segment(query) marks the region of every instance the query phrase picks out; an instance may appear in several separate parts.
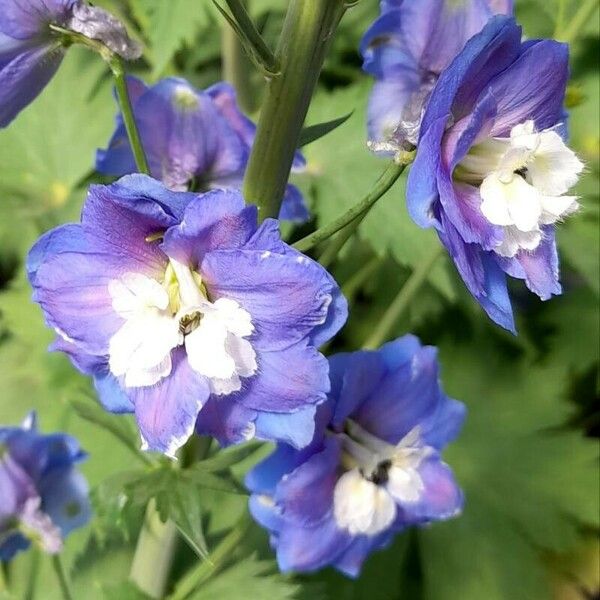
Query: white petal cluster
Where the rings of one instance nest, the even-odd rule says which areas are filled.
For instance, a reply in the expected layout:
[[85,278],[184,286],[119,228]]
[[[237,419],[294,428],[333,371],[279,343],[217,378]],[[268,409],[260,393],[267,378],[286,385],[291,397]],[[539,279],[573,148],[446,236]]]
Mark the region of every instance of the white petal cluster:
[[198,373],[208,378],[213,394],[227,394],[241,389],[241,378],[253,375],[257,371],[256,355],[250,342],[246,338],[254,332],[250,314],[234,300],[223,298],[210,302],[202,291],[198,276],[185,265],[171,259],[163,283],[140,273],[127,273],[109,283],[113,309],[125,321],[109,342],[109,366],[113,376],[122,377],[125,387],[141,387],[154,385],[172,372],[172,350],[184,345],[190,367]]
[[481,211],[490,223],[503,227],[504,239],[495,251],[502,256],[511,257],[521,250],[535,250],[542,240],[542,226],[552,224],[575,211],[578,207],[577,197],[565,194],[576,184],[584,165],[565,144],[559,134],[552,129],[536,132],[533,121],[528,121],[512,128],[510,138],[493,138],[475,146],[460,164],[460,173],[468,174],[467,179],[480,179]]

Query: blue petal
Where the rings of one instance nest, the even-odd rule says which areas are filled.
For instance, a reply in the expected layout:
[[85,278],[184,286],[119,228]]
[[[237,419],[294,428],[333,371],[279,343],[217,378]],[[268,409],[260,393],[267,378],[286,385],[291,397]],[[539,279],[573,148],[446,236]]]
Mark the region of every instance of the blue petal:
[[246,408],[229,396],[217,397],[213,395],[201,409],[196,422],[196,432],[201,435],[209,435],[216,438],[221,446],[242,443],[254,437],[257,412],[251,409]]
[[256,419],[255,424],[256,429],[255,436],[260,439],[267,440],[274,440],[288,444],[296,448],[300,449],[309,445],[313,439],[315,431],[315,423],[316,407],[311,405],[290,414],[286,413],[259,412]]
[[188,363],[183,348],[178,348],[171,353],[173,364],[171,374],[153,386],[129,388],[128,394],[135,405],[135,415],[143,440],[143,449],[161,452],[173,458],[175,453],[188,439],[193,434],[198,414],[208,399],[210,392],[207,380],[192,370]]

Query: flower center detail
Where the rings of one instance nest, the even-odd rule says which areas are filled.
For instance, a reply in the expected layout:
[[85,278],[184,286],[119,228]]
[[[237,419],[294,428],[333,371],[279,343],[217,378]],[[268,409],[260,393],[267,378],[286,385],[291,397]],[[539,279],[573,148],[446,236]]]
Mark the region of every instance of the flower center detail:
[[535,250],[542,240],[542,226],[552,224],[578,209],[577,197],[565,195],[577,182],[584,166],[574,153],[566,146],[558,133],[552,129],[536,132],[533,121],[528,121],[512,128],[509,138],[491,138],[473,147],[469,153],[458,166],[454,174],[455,178],[479,186],[482,202],[480,208],[483,215],[489,222],[503,228],[504,238],[494,250],[501,256],[512,257],[520,250]]
[[421,442],[419,428],[413,429],[395,446],[380,439],[350,420],[343,435],[343,448],[342,463],[348,469],[340,478],[336,484],[334,492],[334,516],[339,527],[348,530],[351,535],[376,535],[390,526],[396,517],[398,503],[417,503],[425,487],[417,468],[434,450]]
[[109,283],[113,309],[125,322],[111,338],[109,346],[109,366],[113,376],[122,377],[125,387],[141,387],[154,385],[171,373],[173,366],[171,352],[177,347],[184,346],[191,369],[209,379],[212,392],[219,395],[233,393],[241,388],[241,378],[253,375],[257,369],[255,352],[247,337],[254,332],[250,314],[234,300],[219,297],[214,303],[209,300],[200,274],[171,258],[162,283],[140,273],[127,273]]

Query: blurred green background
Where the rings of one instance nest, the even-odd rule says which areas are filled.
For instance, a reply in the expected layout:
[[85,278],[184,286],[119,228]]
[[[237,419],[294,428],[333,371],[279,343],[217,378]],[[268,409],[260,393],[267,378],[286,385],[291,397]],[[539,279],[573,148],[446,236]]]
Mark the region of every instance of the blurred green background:
[[[571,144],[588,166],[578,188],[583,209],[558,228],[564,295],[543,304],[517,282],[512,291],[520,335],[516,338],[492,326],[443,256],[398,324],[396,335],[414,331],[424,342],[439,346],[444,386],[449,394],[468,403],[469,415],[463,434],[447,453],[467,498],[464,516],[453,521],[405,534],[387,551],[371,556],[359,581],[349,581],[330,570],[305,578],[278,575],[263,532],[255,528],[192,599],[566,600],[597,598],[600,591],[598,436],[600,435],[599,300],[599,9],[577,20],[588,1],[515,0],[518,17],[528,37],[568,37],[572,43],[572,76],[567,97]],[[107,70],[97,58],[76,47],[71,52],[45,93],[0,135],[0,424],[17,424],[31,408],[39,410],[42,429],[72,431],[91,455],[84,468],[93,489],[97,516],[91,526],[75,534],[66,543],[77,599],[144,598],[125,582],[142,515],[142,504],[124,506],[122,488],[115,474],[135,467],[135,458],[107,430],[80,417],[72,401],[92,403],[90,384],[63,357],[45,352],[52,336],[31,300],[22,260],[38,234],[60,223],[76,220],[89,182],[98,179],[92,171],[95,148],[105,146],[113,127],[115,109]],[[316,220],[301,230],[285,227],[291,240],[341,214],[369,189],[385,166],[365,146],[365,109],[371,81],[360,69],[359,39],[378,13],[378,2],[362,0],[345,15],[328,58],[306,124],[325,122],[353,111],[351,118],[334,132],[306,147],[308,170],[295,180],[307,194]],[[228,56],[236,55],[230,34],[209,0],[102,0],[97,2],[121,17],[146,49],[136,73],[150,82],[167,75],[182,75],[201,88],[220,80],[224,75],[246,78],[241,102],[253,117],[258,109],[263,81],[244,63],[237,75],[226,65],[223,73],[222,49]],[[419,229],[407,218],[402,180],[377,204],[332,270],[353,305],[349,323],[329,351],[358,348],[414,269],[439,243],[432,232]],[[210,551],[244,509],[246,497],[202,488],[189,488]],[[7,572],[14,598],[26,598],[29,587],[37,590],[36,598],[52,600],[60,595],[46,558],[22,554]],[[286,6],[283,0],[250,0],[250,7],[264,35],[274,46]],[[182,541],[175,561],[175,575],[182,574],[198,559]],[[253,456],[234,468],[234,477],[243,473]],[[127,417],[115,417],[112,426],[130,425]]]

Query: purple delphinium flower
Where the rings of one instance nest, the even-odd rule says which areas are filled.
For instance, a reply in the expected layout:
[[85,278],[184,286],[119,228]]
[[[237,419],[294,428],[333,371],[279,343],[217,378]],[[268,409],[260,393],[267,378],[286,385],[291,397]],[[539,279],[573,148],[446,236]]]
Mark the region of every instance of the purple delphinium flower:
[[58,227],[42,237],[29,253],[28,270],[36,301],[42,306],[48,324],[59,334],[53,349],[65,351],[80,370],[93,376],[102,404],[112,412],[135,412],[145,447],[172,455],[195,430],[216,436],[224,445],[253,437],[285,440],[297,446],[305,445],[313,438],[315,406],[324,400],[329,388],[327,360],[316,349],[335,334],[347,318],[347,305],[336,283],[322,267],[281,241],[276,221],[268,218],[258,227],[256,206],[245,206],[239,191],[216,190],[202,194],[170,191],[155,179],[136,173],[108,186],[91,186],[80,223]]
[[[128,77],[128,87],[143,146],[148,160],[151,175],[175,191],[226,189],[240,189],[257,128],[238,108],[234,89],[228,83],[218,83],[203,91],[197,90],[182,78],[167,78],[150,87],[134,77]],[[107,149],[97,152],[96,170],[104,175],[119,176],[138,172],[122,117],[118,114],[116,129]],[[309,215],[300,190],[289,183],[281,206],[280,218],[296,222],[305,222]],[[293,166],[297,172],[306,166],[302,155],[297,152]]]
[[72,42],[67,32],[73,32],[102,42],[111,50],[129,59],[140,57],[141,48],[129,39],[123,25],[107,12],[99,8],[89,6],[78,0],[0,0],[0,127],[6,127],[22,109],[32,102],[47,84],[58,68],[63,58],[67,46]]
[[416,158],[409,175],[407,193],[409,212],[416,223],[423,227],[435,227],[442,242],[448,250],[469,290],[495,322],[514,332],[514,320],[506,282],[506,275],[524,280],[528,288],[544,300],[561,292],[554,223],[578,208],[577,197],[566,195],[576,181],[584,166],[562,140],[565,119],[563,104],[568,74],[568,49],[566,45],[550,40],[521,41],[521,28],[510,18],[498,16],[491,20],[481,33],[474,37],[441,76],[434,90],[423,119]]
[[355,578],[369,553],[388,545],[397,533],[412,525],[418,525],[456,516],[462,508],[463,498],[450,469],[441,459],[440,451],[458,435],[465,415],[465,405],[447,397],[440,388],[435,347],[422,347],[417,337],[407,335],[376,350],[330,356],[331,391],[327,402],[318,408],[317,432],[311,445],[300,451],[282,443],[247,475],[246,484],[251,491],[250,510],[255,519],[268,530],[282,571],[312,571],[330,565]]
[[37,431],[35,414],[31,414],[21,426],[12,428],[0,427],[0,560],[8,561],[19,551],[28,548],[33,541],[48,553],[56,553],[61,550],[64,538],[73,530],[86,524],[91,515],[87,484],[83,476],[76,470],[75,465],[86,457],[76,440],[70,436],[58,433],[45,435]]
[[381,0],[381,15],[366,32],[361,43],[361,50],[364,60],[363,68],[377,79],[370,97],[368,115],[368,128],[369,144],[373,150],[385,154],[393,154],[399,149],[416,145],[422,116],[432,90],[440,74],[452,61],[472,36],[479,32],[494,14],[511,14],[513,1],[507,0]]

